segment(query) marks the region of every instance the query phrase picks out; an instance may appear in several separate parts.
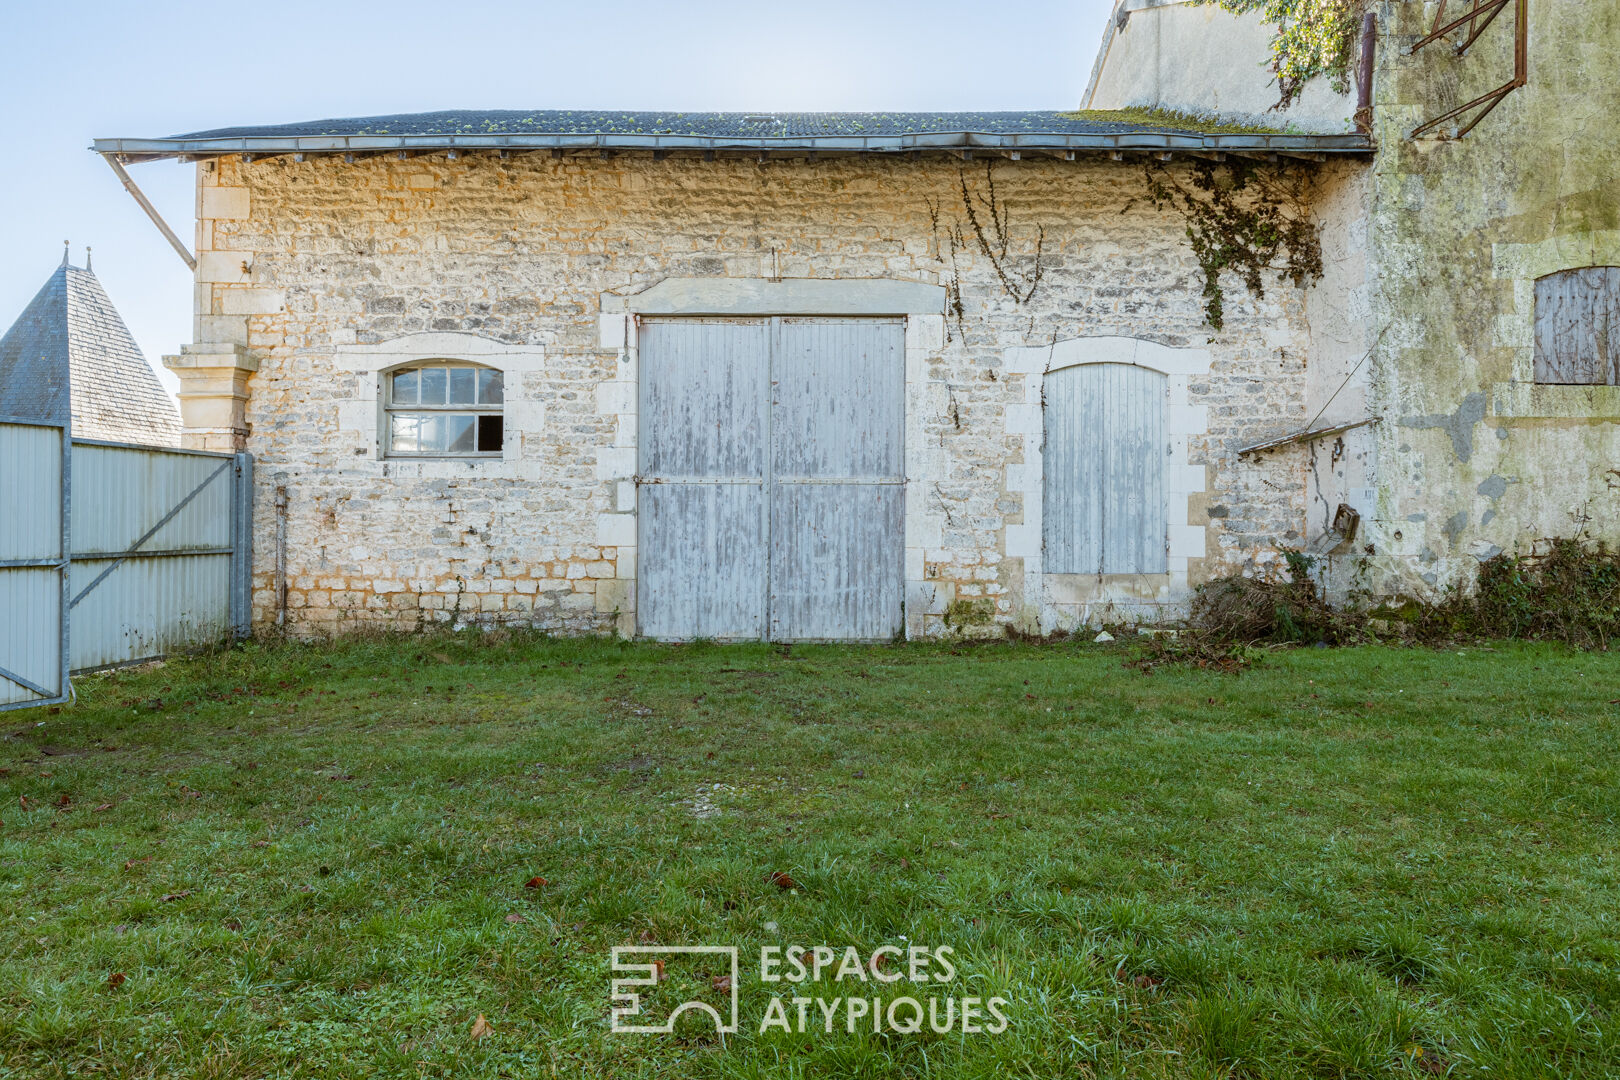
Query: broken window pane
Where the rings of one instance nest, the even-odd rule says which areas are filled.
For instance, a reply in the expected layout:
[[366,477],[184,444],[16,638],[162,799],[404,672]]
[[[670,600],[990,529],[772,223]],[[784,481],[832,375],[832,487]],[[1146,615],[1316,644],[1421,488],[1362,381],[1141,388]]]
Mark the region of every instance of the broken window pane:
[[478,452],[500,452],[503,448],[503,418],[499,415],[483,415],[478,418]]

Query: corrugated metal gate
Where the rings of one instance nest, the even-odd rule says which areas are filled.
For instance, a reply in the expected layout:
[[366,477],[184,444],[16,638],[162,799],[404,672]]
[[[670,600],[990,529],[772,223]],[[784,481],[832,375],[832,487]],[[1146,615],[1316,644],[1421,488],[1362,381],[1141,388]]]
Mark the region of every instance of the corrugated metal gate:
[[54,703],[68,696],[67,675],[151,658],[248,633],[251,562],[251,457],[66,438],[62,426],[0,418],[0,620],[0,709]]
[[662,639],[889,640],[902,630],[903,554],[904,320],[805,318],[659,319],[642,322],[640,341],[637,612],[641,635]]
[[70,451],[66,425],[0,416],[0,710],[60,702],[69,697],[67,632]]
[[70,655],[75,672],[159,657],[171,651],[248,634],[250,569],[251,457],[75,439],[72,452],[73,482]]

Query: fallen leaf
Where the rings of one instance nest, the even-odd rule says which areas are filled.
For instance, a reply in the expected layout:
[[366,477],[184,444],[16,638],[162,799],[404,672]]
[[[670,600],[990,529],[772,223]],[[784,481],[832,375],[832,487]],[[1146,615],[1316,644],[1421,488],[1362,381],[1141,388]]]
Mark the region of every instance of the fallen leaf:
[[900,861],[900,868],[903,870],[908,870],[910,866],[909,860],[903,857]]
[[523,915],[514,912],[507,915],[505,921],[510,924],[525,923],[525,919]]
[[270,845],[271,841],[264,839],[253,841],[252,847],[266,847]]
[[1445,1075],[1449,1068],[1449,1063],[1440,1055],[1431,1049],[1420,1047],[1413,1047],[1410,1052],[1412,1057],[1420,1070],[1432,1075]]
[[888,953],[873,953],[875,954],[871,957],[869,965],[871,972],[875,975],[879,975],[885,972],[889,957]]
[[195,890],[187,889],[173,893],[164,895],[160,897],[160,902],[171,902],[191,895]]
[[649,929],[641,932],[638,936],[638,943],[645,945],[654,944],[656,941],[656,935]]
[[1134,978],[1134,985],[1138,988],[1147,989],[1155,987],[1163,982],[1163,978],[1147,975],[1139,975]]
[[479,1014],[476,1018],[471,1027],[469,1034],[472,1039],[481,1039],[491,1034],[491,1027],[483,1014]]
[[653,960],[655,971],[655,981],[660,982],[665,981],[668,977],[665,970],[665,963],[661,960]]
[[60,810],[69,808],[72,801],[68,793],[64,792],[55,801],[55,806]]
[[549,884],[548,879],[538,875],[530,878],[526,883],[524,887],[530,889],[539,889]]
[[19,795],[19,805],[21,809],[25,811],[29,809],[27,795]]
[[787,873],[780,871],[772,871],[768,878],[769,882],[776,885],[780,889],[785,891],[795,889],[799,887],[797,882]]
[[126,980],[127,976],[121,972],[114,972],[109,975],[107,981],[108,990],[113,990],[119,988]]
[[715,991],[722,992],[730,992],[732,985],[732,980],[730,976],[717,976],[712,978],[712,987]]
[[110,803],[105,803],[97,806],[92,811],[98,813],[112,809],[114,804]]
[[151,861],[152,857],[149,856],[138,859],[127,860],[123,865],[123,869],[128,870],[132,869],[137,865]]

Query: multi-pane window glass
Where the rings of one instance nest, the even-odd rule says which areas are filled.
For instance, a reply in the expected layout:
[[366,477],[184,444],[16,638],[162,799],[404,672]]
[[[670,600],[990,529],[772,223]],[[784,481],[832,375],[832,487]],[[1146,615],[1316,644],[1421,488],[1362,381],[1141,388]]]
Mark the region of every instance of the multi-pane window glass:
[[498,454],[503,448],[503,417],[504,391],[501,372],[493,369],[447,363],[427,363],[391,373],[388,377],[388,453],[400,455],[420,454],[437,456]]

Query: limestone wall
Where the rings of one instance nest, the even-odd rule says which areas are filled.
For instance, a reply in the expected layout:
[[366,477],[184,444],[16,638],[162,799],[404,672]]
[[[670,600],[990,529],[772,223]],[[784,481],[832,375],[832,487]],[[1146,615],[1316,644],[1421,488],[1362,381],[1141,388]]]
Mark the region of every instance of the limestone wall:
[[[918,382],[907,437],[925,444],[907,484],[926,592],[907,594],[910,633],[991,632],[1000,622],[1049,628],[1126,613],[1151,615],[1211,574],[1262,567],[1305,539],[1305,461],[1297,454],[1238,463],[1236,447],[1297,428],[1304,418],[1310,329],[1301,291],[1277,284],[1261,302],[1230,288],[1225,331],[1212,334],[1202,321],[1201,282],[1178,219],[1143,205],[1141,165],[1096,159],[999,161],[993,167],[995,215],[1008,225],[1007,256],[985,257],[963,206],[963,183],[995,248],[986,164],[940,158],[780,160],[521,155],[421,157],[224,159],[199,164],[198,342],[187,350],[242,382],[248,397],[240,439],[257,457],[254,619],[306,633],[451,620],[509,621],[568,631],[634,631],[634,416],[625,402],[633,323],[602,318],[604,298],[636,293],[671,277],[891,278],[947,286],[946,312],[908,337]],[[1185,505],[1172,538],[1180,572],[1137,581],[1026,583],[1039,544],[1025,459],[1032,425],[1039,431],[1041,347],[1072,359],[1088,338],[1139,338],[1208,356],[1185,370],[1171,425],[1183,455],[1171,488]],[[411,355],[460,356],[507,370],[507,453],[498,462],[397,461],[379,454],[376,371]],[[276,596],[276,488],[285,488],[286,610]],[[1034,282],[1039,244],[1039,283],[1024,301],[1002,285]]]

